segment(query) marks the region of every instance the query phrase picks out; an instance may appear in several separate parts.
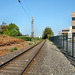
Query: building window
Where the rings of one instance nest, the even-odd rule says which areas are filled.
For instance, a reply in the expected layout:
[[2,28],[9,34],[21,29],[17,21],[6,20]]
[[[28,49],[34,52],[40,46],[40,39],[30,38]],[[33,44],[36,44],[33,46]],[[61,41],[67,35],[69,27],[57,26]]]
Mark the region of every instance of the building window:
[[62,32],[68,32],[70,30],[62,30]]
[[72,21],[75,21],[75,17],[74,18],[73,16]]
[[75,26],[72,26],[72,29],[75,29]]

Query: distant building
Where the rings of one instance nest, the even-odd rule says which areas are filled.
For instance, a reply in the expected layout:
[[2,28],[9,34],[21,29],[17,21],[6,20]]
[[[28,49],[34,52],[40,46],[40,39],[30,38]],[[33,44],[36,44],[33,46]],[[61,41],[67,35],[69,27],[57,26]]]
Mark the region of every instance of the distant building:
[[71,29],[62,29],[62,34],[67,34],[70,30]]
[[75,33],[75,12],[72,12],[71,15],[72,19],[72,23],[71,21],[72,26],[70,26],[70,29],[62,29],[62,34],[68,34],[68,38],[72,38],[72,33]]
[[71,21],[72,25],[72,33],[75,33],[75,12],[72,12],[71,16],[72,18],[72,23]]

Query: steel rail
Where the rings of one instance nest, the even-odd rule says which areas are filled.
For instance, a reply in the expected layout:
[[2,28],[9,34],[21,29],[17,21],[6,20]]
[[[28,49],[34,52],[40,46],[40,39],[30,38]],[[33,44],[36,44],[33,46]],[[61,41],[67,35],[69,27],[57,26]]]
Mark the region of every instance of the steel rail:
[[19,75],[22,75],[23,73],[27,68],[34,58],[43,46],[45,44],[46,40],[45,41],[35,54],[27,64],[24,68]]
[[26,50],[12,58],[2,64],[0,64],[0,68],[1,67],[11,61],[24,53],[28,51],[42,42],[42,41],[38,43]]

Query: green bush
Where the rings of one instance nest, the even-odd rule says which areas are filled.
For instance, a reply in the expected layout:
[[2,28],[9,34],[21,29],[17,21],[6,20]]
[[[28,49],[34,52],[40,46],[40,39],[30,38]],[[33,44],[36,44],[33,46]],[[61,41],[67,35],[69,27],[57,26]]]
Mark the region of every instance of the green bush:
[[17,47],[14,47],[14,50],[17,50]]
[[19,50],[17,49],[19,48],[15,47],[11,49],[10,52],[13,52],[15,50]]
[[29,43],[29,45],[32,45],[34,43]]
[[19,30],[19,27],[13,23],[12,23],[8,25],[6,25],[6,28],[3,32],[3,34],[6,34],[10,36],[21,36],[22,35]]
[[23,40],[27,41],[31,41],[31,37],[19,36],[15,36],[15,38],[23,39]]
[[34,36],[34,40],[38,40],[41,41],[42,39],[43,38],[35,37]]
[[15,50],[13,48],[9,51],[13,52]]
[[35,45],[36,44],[38,43],[34,41]]
[[35,44],[38,44],[40,42],[35,42]]

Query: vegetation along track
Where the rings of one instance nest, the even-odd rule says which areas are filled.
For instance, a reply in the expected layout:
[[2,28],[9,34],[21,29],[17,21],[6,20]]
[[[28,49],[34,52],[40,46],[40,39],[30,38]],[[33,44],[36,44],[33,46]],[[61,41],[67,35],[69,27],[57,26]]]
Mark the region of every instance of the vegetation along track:
[[46,40],[43,41],[37,45],[36,45],[25,51],[15,57],[0,65],[0,75],[23,75],[21,74],[25,71],[23,70],[27,70],[26,69],[30,63],[34,58],[42,47],[44,45],[45,41]]

